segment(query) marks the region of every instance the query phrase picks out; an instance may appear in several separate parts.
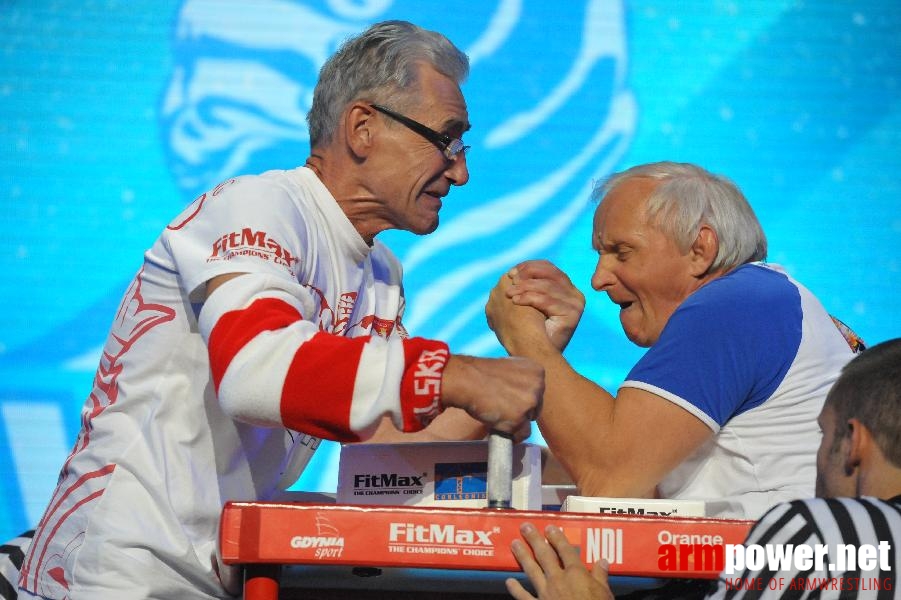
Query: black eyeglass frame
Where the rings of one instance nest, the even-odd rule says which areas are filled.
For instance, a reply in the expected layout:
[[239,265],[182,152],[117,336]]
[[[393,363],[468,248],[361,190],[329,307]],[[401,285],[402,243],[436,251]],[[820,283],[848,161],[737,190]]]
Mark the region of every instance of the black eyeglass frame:
[[458,155],[469,150],[470,146],[464,145],[461,139],[454,138],[449,135],[441,133],[415,120],[377,104],[369,104],[372,108],[392,118],[432,143],[439,148],[448,160],[455,160]]

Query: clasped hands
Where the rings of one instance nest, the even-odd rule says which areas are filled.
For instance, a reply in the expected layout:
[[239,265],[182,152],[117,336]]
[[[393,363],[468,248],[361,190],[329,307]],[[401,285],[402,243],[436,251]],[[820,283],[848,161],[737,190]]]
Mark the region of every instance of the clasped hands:
[[527,356],[536,344],[550,343],[558,352],[562,352],[571,339],[583,312],[586,298],[572,283],[568,276],[547,260],[533,260],[518,264],[502,276],[491,292],[486,307],[486,315],[489,326],[495,333],[499,341],[511,355]]

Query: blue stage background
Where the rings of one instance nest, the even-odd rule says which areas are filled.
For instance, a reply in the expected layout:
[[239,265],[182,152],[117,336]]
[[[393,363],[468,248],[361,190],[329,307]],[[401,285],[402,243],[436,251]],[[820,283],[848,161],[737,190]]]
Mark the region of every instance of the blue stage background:
[[[455,351],[499,356],[502,352],[485,325],[483,307],[487,291],[505,269],[523,258],[546,257],[563,266],[589,297],[588,311],[567,355],[579,370],[613,391],[642,351],[628,344],[619,326],[616,307],[588,286],[595,258],[590,246],[590,182],[620,168],[661,159],[696,162],[733,179],[746,193],[770,238],[770,261],[782,264],[870,344],[901,335],[899,265],[901,222],[901,4],[893,1],[584,0],[552,3],[533,0],[496,0],[463,5],[413,0],[187,0],[7,1],[0,3],[0,193],[4,232],[0,246],[0,542],[36,524],[52,491],[59,467],[70,449],[107,330],[125,287],[160,230],[197,194],[228,176],[300,165],[308,154],[305,117],[319,65],[346,36],[377,20],[401,17],[444,32],[472,57],[472,76],[464,88],[472,119],[471,183],[447,197],[440,230],[425,239],[394,231],[383,236],[406,264],[410,332],[447,339]],[[296,487],[333,492],[337,465],[336,445],[325,443]]]

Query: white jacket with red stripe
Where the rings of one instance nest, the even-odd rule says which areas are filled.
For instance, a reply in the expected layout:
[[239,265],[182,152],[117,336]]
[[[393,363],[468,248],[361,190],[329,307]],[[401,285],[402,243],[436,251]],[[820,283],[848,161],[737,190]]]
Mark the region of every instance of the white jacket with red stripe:
[[[216,574],[215,548],[219,515],[225,500],[266,499],[294,482],[322,437],[351,442],[365,436],[387,414],[401,430],[422,429],[440,410],[440,381],[449,351],[444,343],[407,336],[400,321],[404,305],[399,262],[382,243],[366,244],[313,171],[303,168],[229,180],[194,201],[164,232],[148,252],[117,313],[82,418],[83,426],[24,562],[19,585],[33,593],[52,598],[209,598],[226,596]],[[206,281],[226,273],[244,273],[224,284],[204,301]]]

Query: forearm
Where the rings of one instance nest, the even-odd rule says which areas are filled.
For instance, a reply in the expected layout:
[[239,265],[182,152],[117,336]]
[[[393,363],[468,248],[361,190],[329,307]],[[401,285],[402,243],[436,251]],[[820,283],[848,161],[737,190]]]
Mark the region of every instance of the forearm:
[[546,332],[544,315],[532,308],[511,303],[501,292],[504,282],[503,278],[498,287],[493,290],[486,311],[491,326],[501,343],[511,356],[528,358],[543,366],[545,373],[545,387],[542,410],[538,418],[538,425],[549,448],[577,485],[595,470],[604,467],[594,460],[595,455],[603,456],[590,447],[594,440],[608,438],[605,433],[612,421],[613,398],[601,388],[586,379],[573,370]]
[[536,361],[545,368],[546,383],[543,409],[538,419],[539,428],[550,450],[568,472],[582,494],[591,496],[646,497],[653,495],[658,469],[637,467],[642,461],[635,450],[636,442],[625,428],[617,426],[617,399],[600,386],[576,372],[554,347],[535,338],[510,343],[512,351]]
[[611,438],[614,398],[603,389],[576,372],[559,353],[529,351],[530,356],[545,367],[546,383],[543,410],[538,419],[538,426],[551,452],[563,466],[581,491],[588,494],[585,488],[601,474],[610,472],[615,465],[606,464],[610,454],[603,452],[604,441]]

